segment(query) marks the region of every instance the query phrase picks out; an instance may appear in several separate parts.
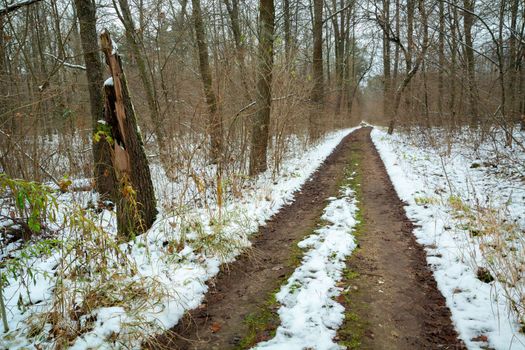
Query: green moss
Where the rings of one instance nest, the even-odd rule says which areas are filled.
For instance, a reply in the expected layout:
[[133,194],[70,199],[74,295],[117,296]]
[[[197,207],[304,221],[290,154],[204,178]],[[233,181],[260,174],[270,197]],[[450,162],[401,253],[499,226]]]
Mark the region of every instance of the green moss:
[[[248,330],[235,349],[238,350],[247,349],[252,347],[259,342],[273,338],[280,321],[277,311],[280,305],[276,298],[276,293],[281,289],[279,287],[269,294],[266,300],[262,305],[258,307],[256,311],[249,314],[245,317],[244,322],[247,326]],[[290,255],[286,264],[292,271],[301,264],[304,252],[297,244],[304,238],[300,238],[298,241],[294,242],[290,248]],[[320,224],[323,224],[323,220],[319,220],[316,224],[306,236],[314,232]],[[279,280],[279,286],[287,281],[290,276],[288,273]],[[293,285],[292,290],[299,288],[301,285]]]
[[362,156],[359,152],[351,151],[349,164],[346,166],[345,171],[344,177],[340,184],[341,187],[349,187],[354,191],[354,195],[357,202],[358,210],[355,214],[355,218],[358,224],[354,227],[353,235],[357,238],[362,234],[364,226],[363,208],[362,205],[362,193],[361,184],[363,180],[363,172],[361,166]]
[[248,330],[245,336],[240,342],[236,349],[246,349],[251,347],[260,341],[273,338],[275,334],[277,327],[279,324],[279,317],[276,311],[278,310],[279,304],[276,299],[275,294],[278,291],[273,291],[268,297],[264,304],[258,308],[258,310],[246,316],[244,321],[248,328]]
[[360,276],[361,275],[357,272],[350,269],[345,269],[343,273],[344,279],[348,281],[352,280]]
[[[350,288],[341,296],[345,311],[345,319],[338,331],[339,345],[345,346],[348,349],[359,349],[366,329],[368,328],[368,323],[360,318],[358,312],[367,306],[356,301],[360,299],[355,296],[361,291]],[[349,187],[354,191],[355,198],[357,202],[358,210],[355,214],[355,218],[357,222],[352,233],[357,241],[364,233],[365,227],[365,222],[363,212],[361,184],[363,180],[363,172],[361,166],[362,155],[358,152],[352,151],[349,163],[345,170],[345,177],[341,185]],[[361,276],[358,272],[348,268],[343,271],[343,281],[344,285],[351,286]],[[353,251],[354,255],[360,248],[358,243],[358,247]],[[348,259],[352,259],[351,255]]]
[[[361,346],[361,342],[368,325],[366,321],[362,320],[356,311],[365,307],[365,305],[357,305],[356,298],[356,294],[360,292],[349,288],[349,290],[342,295],[344,305],[346,309],[344,322],[338,331],[339,340],[339,345],[345,346],[348,349],[359,349]],[[343,274],[344,278],[343,280],[345,284],[349,285],[356,279],[360,277],[359,273],[350,269],[345,269]]]
[[[244,321],[248,328],[247,333],[236,348],[238,350],[250,348],[259,342],[273,338],[280,321],[277,312],[280,305],[276,299],[275,294],[281,289],[279,288],[270,294],[264,304],[259,307],[256,311],[246,316]],[[367,327],[366,323],[361,319],[355,311],[349,311],[358,308],[352,301],[353,297],[358,291],[350,290],[347,292],[343,293],[344,303],[347,309],[344,322],[338,333],[341,340],[339,344],[351,349],[356,349],[360,347],[362,338]],[[352,152],[351,159],[348,166],[345,169],[344,175],[340,182],[338,183],[339,187],[349,187],[354,191],[354,195],[357,201],[358,209],[355,216],[357,223],[352,234],[357,238],[364,232],[364,218],[362,214],[362,193],[360,185],[362,181],[362,175],[360,154],[356,152]],[[290,256],[287,262],[292,271],[301,264],[305,252],[297,245],[298,241],[290,247]],[[346,268],[343,273],[343,283],[348,284],[360,276],[357,272]],[[328,223],[320,218],[311,229],[301,240],[316,232],[314,231]],[[290,276],[283,276],[280,284],[284,283]],[[299,284],[290,286],[292,291],[300,287]],[[360,308],[365,307],[361,304]]]

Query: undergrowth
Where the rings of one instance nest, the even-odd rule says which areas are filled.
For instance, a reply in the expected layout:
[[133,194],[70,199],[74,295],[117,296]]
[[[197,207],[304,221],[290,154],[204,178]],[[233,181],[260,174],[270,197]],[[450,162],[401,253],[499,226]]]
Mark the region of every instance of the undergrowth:
[[516,316],[521,325],[521,331],[525,333],[525,282],[523,278],[525,271],[525,236],[517,221],[511,219],[507,203],[498,206],[490,202],[481,202],[474,193],[470,193],[468,199],[458,194],[453,194],[446,197],[415,197],[415,203],[422,206],[439,205],[449,209],[453,221],[448,229],[453,227],[456,231],[466,233],[469,244],[464,245],[465,253],[478,279],[486,284],[497,280],[511,312]]
[[[506,205],[498,206],[477,201],[471,204],[457,195],[451,195],[446,204],[451,208],[453,217],[457,222],[456,228],[468,234],[470,239],[478,243],[465,247],[476,270],[477,277],[483,282],[488,283],[497,280],[505,295],[510,311],[514,313],[521,325],[521,331],[525,332],[525,282],[523,278],[525,271],[525,236],[518,223],[510,219],[509,211]],[[477,262],[481,256],[481,267]],[[474,247],[479,246],[479,251]]]

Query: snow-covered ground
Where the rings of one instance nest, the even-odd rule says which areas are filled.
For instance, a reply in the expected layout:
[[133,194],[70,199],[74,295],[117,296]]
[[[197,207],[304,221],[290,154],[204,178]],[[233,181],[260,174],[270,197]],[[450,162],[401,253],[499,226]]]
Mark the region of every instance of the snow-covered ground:
[[337,282],[341,280],[345,264],[346,257],[352,253],[356,245],[352,232],[356,224],[355,214],[358,209],[352,189],[346,187],[341,189],[341,196],[337,198],[328,198],[329,202],[324,211],[322,218],[328,223],[297,244],[301,248],[307,250],[300,265],[276,295],[276,299],[281,305],[278,311],[280,319],[280,324],[273,339],[259,344],[254,349],[292,350],[313,349],[319,350],[342,349],[333,341],[337,331],[344,319],[344,307],[334,300],[345,289],[337,286]]
[[[0,348],[17,349],[50,347],[50,332],[69,341],[72,349],[106,349],[139,347],[144,334],[161,331],[175,325],[186,310],[199,306],[207,290],[206,281],[217,274],[222,263],[234,260],[241,250],[249,246],[248,236],[283,206],[293,201],[294,194],[345,136],[355,129],[346,129],[329,134],[306,152],[289,154],[285,159],[277,176],[272,176],[272,170],[262,174],[252,186],[245,186],[236,197],[228,194],[220,210],[212,200],[195,207],[188,207],[187,202],[175,207],[163,204],[158,220],[147,233],[137,237],[130,243],[115,245],[115,218],[112,212],[105,210],[96,215],[83,210],[81,215],[94,215],[97,225],[92,227],[78,219],[75,228],[81,222],[85,231],[73,232],[63,229],[59,241],[42,248],[43,252],[34,252],[29,255],[27,250],[12,250],[10,246],[4,247],[3,256],[11,256],[10,262],[23,261],[23,264],[8,263],[1,271],[6,279],[3,292],[6,303],[9,332],[1,335]],[[75,217],[75,207],[72,202],[78,202],[80,208],[84,208],[90,200],[97,203],[90,193],[64,195],[59,199],[62,218]],[[154,168],[153,172],[157,192],[164,199],[189,185],[171,183]],[[199,192],[205,185],[195,174],[192,186],[194,192]],[[77,244],[83,244],[81,249],[73,249]],[[86,260],[92,253],[96,258]],[[107,250],[99,249],[105,243]]]
[[[443,138],[439,139],[439,130],[434,133],[441,147],[425,147],[425,139],[398,134],[391,136],[378,129],[373,129],[372,137],[400,198],[407,203],[405,208],[408,218],[417,223],[414,233],[427,252],[427,260],[432,269],[439,288],[446,299],[456,329],[469,349],[525,349],[525,319],[517,319],[524,316],[525,293],[525,184],[522,177],[525,163],[525,152],[517,146],[514,150],[502,148],[504,138],[501,134],[480,145],[478,149],[468,147],[468,142],[455,142],[449,150]],[[525,135],[517,133],[515,139],[524,141]]]

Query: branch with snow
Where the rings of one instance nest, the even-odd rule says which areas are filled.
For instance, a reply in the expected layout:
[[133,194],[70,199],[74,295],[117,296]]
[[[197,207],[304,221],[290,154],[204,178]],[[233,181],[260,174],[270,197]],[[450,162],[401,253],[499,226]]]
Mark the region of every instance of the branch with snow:
[[21,7],[35,3],[41,1],[39,0],[23,0],[21,1],[16,1],[9,3],[11,4],[5,4],[4,2],[4,5],[0,7],[0,16],[4,15],[16,10]]
[[69,63],[49,53],[46,53],[44,54],[54,59],[58,62],[63,66],[69,68],[82,70],[86,71],[86,67],[82,65],[80,65]]

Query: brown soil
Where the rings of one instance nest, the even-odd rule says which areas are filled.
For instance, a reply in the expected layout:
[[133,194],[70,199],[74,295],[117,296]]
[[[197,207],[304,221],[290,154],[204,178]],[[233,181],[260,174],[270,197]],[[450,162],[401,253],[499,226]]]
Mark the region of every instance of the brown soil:
[[372,143],[367,129],[362,129],[355,133],[350,149],[355,155],[352,167],[360,180],[360,208],[363,219],[358,234],[359,247],[347,261],[347,268],[353,272],[345,281],[349,288],[350,293],[343,298],[345,309],[358,317],[349,317],[339,332],[339,337],[356,348],[363,349],[461,349],[465,347],[457,339],[457,335],[451,323],[449,310],[426,263],[425,250],[416,242],[413,232],[413,225],[406,217],[403,203],[398,197],[378,153]]
[[[349,259],[348,267],[360,275],[347,281],[352,287],[351,291],[343,301],[349,314],[356,315],[355,320],[361,320],[358,325],[348,321],[338,336],[341,341],[354,341],[357,347],[367,349],[440,349],[463,348],[450,322],[450,313],[427,266],[424,251],[415,241],[411,232],[412,226],[404,214],[403,205],[397,196],[369,136],[370,128],[364,128],[357,131],[345,138],[295,196],[295,201],[284,208],[262,227],[252,241],[254,250],[236,261],[209,283],[210,289],[202,306],[188,313],[184,319],[170,332],[154,340],[155,348],[188,349],[230,349],[238,347],[239,340],[247,334],[246,316],[265,306],[268,296],[278,288],[295,267],[292,257],[297,253],[296,243],[315,229],[329,197],[337,195],[346,170],[351,160],[362,159],[357,170],[365,175],[361,185],[361,206],[364,216],[364,222],[358,239],[360,247]],[[259,339],[269,336],[264,334]],[[361,332],[362,336],[355,338]]]

